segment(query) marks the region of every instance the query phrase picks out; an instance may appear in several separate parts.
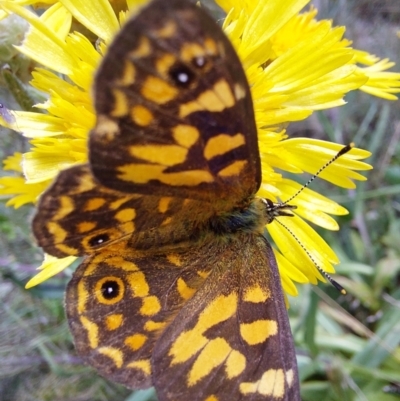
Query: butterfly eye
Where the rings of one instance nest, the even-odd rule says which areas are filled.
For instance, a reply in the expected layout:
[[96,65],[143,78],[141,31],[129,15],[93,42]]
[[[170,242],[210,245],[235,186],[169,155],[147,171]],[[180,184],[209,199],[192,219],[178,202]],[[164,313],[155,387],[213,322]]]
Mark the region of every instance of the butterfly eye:
[[188,87],[193,81],[195,77],[195,75],[193,71],[185,65],[183,64],[177,64],[171,68],[169,72],[169,74],[172,79],[177,86],[184,87]]
[[111,277],[105,277],[96,283],[96,294],[97,298],[101,303],[110,305],[115,303],[121,300],[124,294],[125,287],[123,282],[120,278],[109,276]]

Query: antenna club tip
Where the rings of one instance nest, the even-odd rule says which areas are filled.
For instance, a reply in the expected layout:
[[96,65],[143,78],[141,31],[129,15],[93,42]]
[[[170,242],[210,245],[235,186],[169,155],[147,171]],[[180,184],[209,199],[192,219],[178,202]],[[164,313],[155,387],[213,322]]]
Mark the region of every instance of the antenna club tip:
[[337,154],[335,158],[336,159],[345,154],[352,150],[351,149],[355,147],[355,146],[354,142],[351,142],[351,143],[343,147]]
[[346,295],[347,293],[343,286],[342,286],[336,281],[329,276],[329,280],[334,287],[343,295]]

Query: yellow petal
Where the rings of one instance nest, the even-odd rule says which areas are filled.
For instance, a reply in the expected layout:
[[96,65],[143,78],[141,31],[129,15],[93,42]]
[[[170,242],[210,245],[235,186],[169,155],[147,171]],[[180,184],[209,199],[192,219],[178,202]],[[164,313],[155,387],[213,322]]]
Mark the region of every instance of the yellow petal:
[[107,43],[110,42],[114,35],[119,29],[119,24],[114,12],[109,1],[107,0],[61,0],[61,2],[79,22]]
[[285,276],[287,281],[295,281],[299,283],[307,283],[308,279],[296,266],[290,263],[288,259],[283,256],[278,250],[274,249],[274,253],[278,264],[280,273],[282,277]]
[[[264,160],[274,166],[274,161],[280,157],[282,165],[286,162],[285,170],[295,172],[299,170],[308,172],[314,174],[318,171],[335,156],[338,151],[344,147],[342,145],[306,138],[296,138],[287,140],[281,143],[282,148],[278,150],[273,148],[274,157],[269,157],[269,155],[263,155]],[[352,170],[370,170],[372,166],[358,160],[369,156],[370,152],[355,148],[339,158],[320,173],[319,177],[324,179],[336,185],[346,188],[354,188],[356,184],[351,180],[365,180],[366,178]],[[296,167],[296,171],[290,170],[290,164]]]
[[54,116],[42,114],[36,112],[32,112],[14,111],[13,113],[15,116],[15,130],[21,132],[26,138],[44,137],[58,135],[65,133],[65,127],[62,120],[59,118]]
[[6,18],[9,14],[2,10],[0,10],[0,21]]
[[12,170],[18,172],[22,172],[22,153],[18,152],[17,152],[12,155],[7,157],[3,162],[3,169],[6,170]]
[[[310,0],[287,0],[283,1],[279,0],[271,0],[267,2],[263,1],[254,2],[257,3],[248,20],[242,36],[242,41],[238,51],[245,63],[250,63],[254,57],[258,47],[259,48],[281,27],[295,14],[301,10]],[[264,23],[268,20],[268,24]]]
[[337,264],[339,260],[333,251],[325,241],[306,223],[297,215],[292,217],[279,217],[278,220],[273,222],[267,226],[268,231],[270,234],[282,255],[286,258],[302,272],[304,273],[311,283],[315,284],[317,279],[324,280],[315,266],[319,266],[327,272],[334,272],[333,264]]
[[74,68],[78,68],[76,60],[67,52],[67,48],[64,41],[65,37],[59,36],[57,31],[53,31],[52,27],[59,28],[60,35],[64,35],[66,28],[64,27],[60,28],[60,19],[65,18],[64,24],[71,24],[71,16],[66,9],[59,4],[56,4],[49,9],[39,18],[33,13],[11,1],[7,1],[1,0],[0,5],[8,12],[13,12],[19,15],[30,23],[31,27],[22,45],[17,47],[20,51],[28,57],[56,71],[67,75],[71,73]]
[[18,208],[23,205],[29,203],[35,203],[42,192],[47,188],[50,183],[49,181],[45,181],[33,184],[26,183],[25,178],[21,177],[0,177],[0,195],[4,195],[7,196],[12,195],[12,198],[6,202],[6,206],[12,206]]
[[70,155],[56,152],[52,155],[38,157],[32,152],[28,152],[24,154],[23,163],[23,169],[25,178],[27,183],[36,183],[53,179],[61,171],[72,166],[72,165],[77,164],[76,160]]
[[[60,97],[71,103],[82,105],[93,113],[91,98],[88,91],[83,90],[75,85],[69,82],[57,75],[47,70],[38,67],[32,74],[34,79],[31,81],[31,85],[44,92],[49,92],[49,88],[51,88],[51,93],[56,94]],[[98,53],[96,52],[98,57]]]
[[29,280],[25,287],[27,289],[31,288],[39,284],[57,274],[72,264],[77,258],[73,256],[70,256],[65,258],[59,259],[55,257],[45,254],[45,258],[42,264],[37,270],[42,270],[37,274],[33,278]]

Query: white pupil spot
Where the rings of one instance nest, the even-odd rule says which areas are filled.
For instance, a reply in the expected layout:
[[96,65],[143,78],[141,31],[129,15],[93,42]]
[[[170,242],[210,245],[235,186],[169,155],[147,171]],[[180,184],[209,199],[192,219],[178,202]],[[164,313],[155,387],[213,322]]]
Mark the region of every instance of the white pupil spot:
[[180,83],[187,83],[189,80],[189,75],[185,72],[179,72],[177,78]]
[[205,58],[201,56],[195,58],[194,62],[197,67],[203,67],[205,64]]

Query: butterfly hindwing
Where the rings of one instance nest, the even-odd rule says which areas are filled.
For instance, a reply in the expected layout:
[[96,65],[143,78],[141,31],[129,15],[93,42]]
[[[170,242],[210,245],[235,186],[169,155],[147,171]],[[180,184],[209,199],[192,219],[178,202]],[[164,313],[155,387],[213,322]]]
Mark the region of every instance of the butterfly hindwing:
[[216,202],[220,199],[233,205],[245,197],[255,192],[260,184],[260,164],[251,95],[242,66],[230,42],[207,13],[189,1],[179,0],[155,0],[138,15],[127,23],[111,45],[95,79],[95,105],[97,116],[97,123],[90,136],[90,160],[94,175],[105,186],[127,192],[195,198]]
[[175,249],[167,254],[141,256],[136,252],[130,252],[123,243],[108,249],[89,259],[78,269],[68,286],[66,302],[69,322],[78,352],[104,375],[127,386],[137,388],[148,387],[152,382],[156,387],[161,401],[167,400],[182,401],[191,400],[246,401],[294,401],[297,395],[297,372],[293,347],[276,266],[270,247],[261,236],[250,235],[225,244],[209,242],[197,247]]
[[[297,370],[295,354],[276,265],[271,248],[261,236],[248,235],[224,245],[216,246],[214,250],[219,255],[206,261],[214,266],[207,279],[192,298],[182,307],[172,324],[167,327],[156,344],[153,355],[154,381],[161,401],[170,400],[180,401],[189,400],[238,401],[298,401]],[[213,248],[209,254],[213,255]]]
[[122,241],[115,245],[106,248],[86,260],[79,267],[68,285],[66,297],[66,305],[68,320],[75,342],[76,349],[86,362],[92,365],[102,374],[110,379],[132,388],[146,388],[152,385],[152,366],[151,357],[155,343],[163,330],[173,319],[177,312],[203,282],[211,270],[211,266],[198,263],[197,253],[178,250],[155,255],[132,251],[128,244]]

